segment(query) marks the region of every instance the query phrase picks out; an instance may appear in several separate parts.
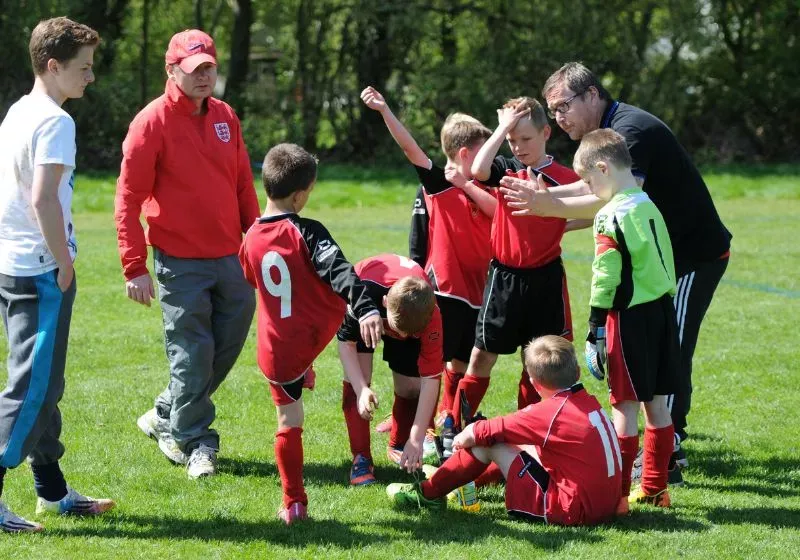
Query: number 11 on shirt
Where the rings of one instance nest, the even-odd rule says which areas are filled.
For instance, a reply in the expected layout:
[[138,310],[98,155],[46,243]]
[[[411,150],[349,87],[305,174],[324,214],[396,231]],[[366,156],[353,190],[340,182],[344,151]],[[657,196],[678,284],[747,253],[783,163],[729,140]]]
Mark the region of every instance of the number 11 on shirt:
[[621,471],[621,453],[617,436],[610,419],[604,411],[595,410],[589,413],[588,417],[591,424],[597,430],[602,442],[606,460],[608,478],[613,477],[618,469]]

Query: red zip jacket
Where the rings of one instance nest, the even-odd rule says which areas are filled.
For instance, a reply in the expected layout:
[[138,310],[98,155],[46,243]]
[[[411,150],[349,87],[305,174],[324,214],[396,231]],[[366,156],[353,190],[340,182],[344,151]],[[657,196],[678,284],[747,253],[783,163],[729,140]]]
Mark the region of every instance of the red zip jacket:
[[[260,215],[251,169],[238,118],[230,106],[214,98],[207,98],[207,113],[193,116],[196,105],[170,79],[167,83],[165,94],[148,104],[133,120],[123,145],[123,157],[116,190],[115,211],[119,250],[125,278],[129,280],[147,273],[147,243],[171,256],[183,258],[216,258],[238,254],[242,236]],[[139,217],[143,212],[148,225],[146,238]]]

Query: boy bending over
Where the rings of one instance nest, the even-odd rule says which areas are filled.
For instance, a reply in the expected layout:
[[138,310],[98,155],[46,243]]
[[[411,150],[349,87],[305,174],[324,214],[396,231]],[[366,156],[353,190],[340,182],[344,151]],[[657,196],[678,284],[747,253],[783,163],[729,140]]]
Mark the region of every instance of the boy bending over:
[[666,397],[676,389],[679,361],[679,345],[672,296],[677,292],[671,243],[663,217],[653,202],[639,186],[631,171],[631,157],[623,137],[610,129],[600,129],[584,136],[574,159],[574,167],[595,196],[608,202],[598,212],[594,220],[595,251],[590,301],[591,308],[585,356],[591,373],[602,380],[607,366],[613,417],[622,452],[623,496],[630,493],[631,471],[639,445],[637,417],[642,402],[646,421],[641,485],[630,497],[630,502],[645,502],[664,507],[671,505],[667,487],[668,465],[673,449],[674,430]]
[[541,401],[509,415],[475,422],[467,426],[454,440],[455,453],[426,482],[410,484],[390,484],[386,493],[398,506],[446,508],[446,494],[480,476],[493,462],[506,478],[505,498],[508,513],[513,516],[562,525],[588,525],[611,520],[620,504],[627,511],[627,503],[621,501],[621,466],[620,451],[611,422],[595,397],[586,392],[579,380],[580,373],[573,345],[562,337],[549,335],[533,340],[524,350],[525,367],[531,382],[541,396]]
[[307,517],[307,496],[304,488],[302,430],[304,416],[302,389],[314,387],[313,361],[334,336],[348,305],[354,316],[355,327],[368,347],[374,347],[380,339],[382,328],[381,318],[365,287],[326,228],[317,221],[299,217],[299,213],[306,204],[316,182],[317,160],[297,144],[281,144],[272,148],[265,157],[262,176],[268,199],[265,213],[247,232],[239,256],[246,278],[258,291],[259,303],[257,341],[258,364],[268,381],[278,416],[278,429],[275,439],[275,456],[283,491],[283,507],[277,515],[286,525]]
[[[408,258],[392,254],[381,254],[358,262],[355,269],[373,299],[379,306],[380,314],[385,320],[383,357],[393,374],[395,396],[392,411],[393,420],[387,452],[389,460],[410,472],[421,467],[424,437],[433,415],[439,392],[439,380],[444,366],[442,344],[442,318],[431,286],[422,268]],[[345,375],[342,405],[353,457],[350,479],[355,486],[375,482],[370,446],[369,411],[365,410],[370,401],[377,402],[369,387],[372,376],[372,347],[360,335],[355,315],[349,310],[337,335],[340,355]]]

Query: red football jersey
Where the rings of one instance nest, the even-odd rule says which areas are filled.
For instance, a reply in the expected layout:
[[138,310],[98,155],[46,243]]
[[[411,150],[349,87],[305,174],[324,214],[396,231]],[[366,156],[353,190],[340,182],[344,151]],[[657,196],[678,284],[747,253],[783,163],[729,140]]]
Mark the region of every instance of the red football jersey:
[[245,277],[258,291],[257,355],[259,367],[270,382],[282,384],[294,381],[303,374],[334,336],[343,318],[348,302],[358,319],[378,311],[352,267],[326,229],[318,222],[300,217],[295,214],[284,214],[260,219],[247,232],[239,254]]
[[[492,223],[491,238],[493,255],[503,265],[515,268],[536,268],[549,263],[561,255],[560,243],[566,226],[566,219],[534,216],[512,216],[514,209],[508,206],[501,191],[495,188],[494,193],[498,200],[497,209]],[[547,183],[554,186],[576,182],[580,178],[574,171],[554,161],[552,157],[548,155],[548,163],[533,170],[538,175],[543,175]],[[501,156],[495,159],[491,180],[497,181],[497,170],[501,167],[505,167],[504,174],[528,179],[527,170],[516,158],[509,159]]]
[[460,299],[477,309],[481,306],[491,256],[490,233],[492,220],[480,211],[474,202],[459,188],[452,187],[434,194],[425,193],[425,199],[430,219],[429,226],[429,243],[425,269],[437,293],[443,295]]
[[505,416],[475,423],[474,428],[476,445],[489,446],[502,442],[510,444],[535,446],[541,463],[550,476],[550,485],[546,493],[545,519],[549,522],[568,525],[599,523],[612,518],[621,497],[621,457],[618,440],[613,424],[595,397],[586,392],[580,383],[569,389],[563,390],[552,397]]
[[[406,257],[386,253],[370,257],[359,262],[355,266],[355,270],[359,277],[366,285],[370,295],[378,306],[382,317],[386,317],[386,309],[383,305],[382,300],[392,286],[401,278],[408,276],[414,276],[429,281],[424,271],[417,263]],[[418,360],[419,373],[421,377],[435,377],[441,374],[444,368],[443,353],[443,335],[441,314],[439,309],[436,305],[431,319],[423,331],[413,337],[420,339],[420,352]],[[386,325],[384,336],[390,336],[397,339],[403,338]]]

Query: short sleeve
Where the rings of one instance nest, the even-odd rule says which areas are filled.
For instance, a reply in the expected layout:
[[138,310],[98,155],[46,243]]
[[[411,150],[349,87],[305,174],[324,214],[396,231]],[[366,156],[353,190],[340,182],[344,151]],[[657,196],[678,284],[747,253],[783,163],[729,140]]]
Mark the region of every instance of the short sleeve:
[[453,187],[446,179],[444,169],[431,163],[431,167],[427,169],[417,166],[415,166],[419,179],[428,194],[433,195]]
[[515,159],[499,155],[494,158],[491,168],[489,179],[483,183],[488,187],[498,187],[501,179],[506,175],[508,170],[516,172],[517,170],[526,168]]
[[39,126],[34,135],[33,147],[34,153],[34,165],[58,164],[70,167],[75,167],[76,146],[75,141],[75,123],[69,116],[61,115],[52,117],[46,120]]

